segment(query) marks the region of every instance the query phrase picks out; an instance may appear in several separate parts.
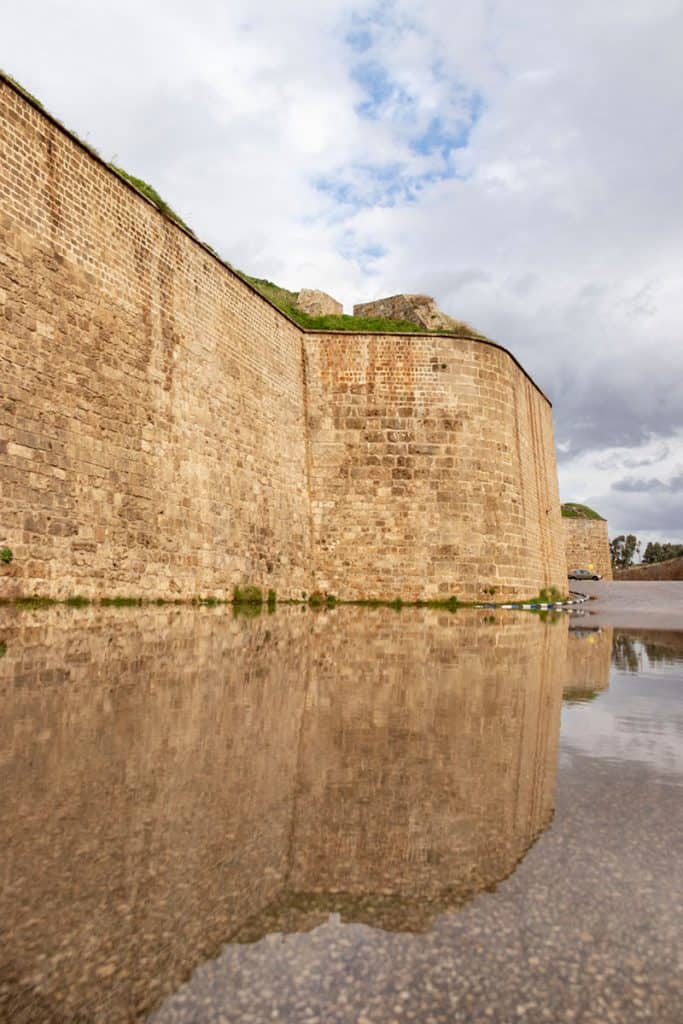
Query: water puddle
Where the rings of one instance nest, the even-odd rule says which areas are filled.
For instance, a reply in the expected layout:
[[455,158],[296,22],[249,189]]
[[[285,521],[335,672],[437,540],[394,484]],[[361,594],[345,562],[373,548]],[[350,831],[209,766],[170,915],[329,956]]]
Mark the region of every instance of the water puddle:
[[0,1019],[15,1024],[298,1022],[377,1024],[385,1022],[679,1022],[682,996],[675,958],[681,943],[681,784],[683,780],[683,633],[592,628],[583,621],[521,613],[337,608],[333,611],[286,608],[251,620],[224,608],[54,609],[34,612],[0,609],[1,771]]

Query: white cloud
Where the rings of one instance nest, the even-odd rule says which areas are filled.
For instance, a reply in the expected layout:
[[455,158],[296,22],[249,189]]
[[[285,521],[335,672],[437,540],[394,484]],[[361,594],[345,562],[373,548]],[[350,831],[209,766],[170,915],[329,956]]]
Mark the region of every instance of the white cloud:
[[630,532],[635,533],[644,542],[662,540],[683,543],[683,489],[680,484],[683,471],[683,427],[665,439],[654,435],[637,446],[620,446],[584,451],[560,463],[560,485],[562,499],[586,503],[608,519],[610,536]]

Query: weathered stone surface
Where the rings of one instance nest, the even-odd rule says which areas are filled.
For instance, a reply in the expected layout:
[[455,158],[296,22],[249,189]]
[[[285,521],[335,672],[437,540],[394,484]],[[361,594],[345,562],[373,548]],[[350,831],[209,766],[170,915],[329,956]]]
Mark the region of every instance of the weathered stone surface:
[[683,556],[653,564],[639,564],[626,569],[617,571],[616,578],[620,580],[643,580],[678,581],[683,580]]
[[299,310],[312,316],[343,315],[343,305],[328,294],[319,290],[303,288],[298,294],[296,305]]
[[609,581],[613,578],[608,535],[607,520],[563,517],[562,520],[568,569],[590,569]]
[[234,585],[250,583],[291,597],[319,588],[343,597],[388,596],[527,597],[549,584],[566,587],[550,404],[505,350],[472,338],[305,333],[139,195],[0,76],[0,545],[12,548],[15,560],[0,570],[0,595],[181,597],[230,596]]
[[423,595],[485,600],[532,596],[551,584],[566,593],[567,584],[550,406],[505,351],[472,339],[431,336],[355,334],[310,335],[305,336],[311,464],[311,488],[315,573],[319,588],[341,595],[417,598]]
[[464,333],[470,335],[478,333],[469,324],[451,317],[439,310],[433,298],[427,295],[417,294],[400,294],[366,303],[354,305],[354,316],[366,318],[382,318],[407,321],[429,330],[440,330],[447,332]]

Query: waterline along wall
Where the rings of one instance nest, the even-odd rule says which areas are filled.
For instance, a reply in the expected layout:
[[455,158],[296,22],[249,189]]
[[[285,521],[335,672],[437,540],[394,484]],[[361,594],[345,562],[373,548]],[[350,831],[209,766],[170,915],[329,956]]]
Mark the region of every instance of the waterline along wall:
[[173,223],[4,78],[0,80],[0,545],[13,549],[12,565],[0,567],[0,595],[192,597],[203,593],[228,598],[236,584],[251,583],[290,598],[321,589],[345,597],[528,597],[547,585],[567,590],[550,404],[505,349],[473,338],[426,335],[358,335],[305,332],[260,296],[192,236]]

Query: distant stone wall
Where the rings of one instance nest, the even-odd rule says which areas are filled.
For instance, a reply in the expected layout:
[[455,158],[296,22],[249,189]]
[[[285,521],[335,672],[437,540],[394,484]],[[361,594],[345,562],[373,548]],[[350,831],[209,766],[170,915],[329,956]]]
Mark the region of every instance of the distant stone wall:
[[567,563],[569,571],[580,568],[590,569],[609,581],[613,578],[609,545],[607,520],[562,517]]
[[683,556],[652,564],[640,564],[616,572],[615,577],[618,580],[678,581],[683,580]]
[[506,352],[498,347],[462,337],[351,335],[306,336],[312,508],[316,584],[324,590],[355,597],[443,597],[454,594],[462,599],[529,597],[548,585],[566,593],[567,584],[550,405]]

